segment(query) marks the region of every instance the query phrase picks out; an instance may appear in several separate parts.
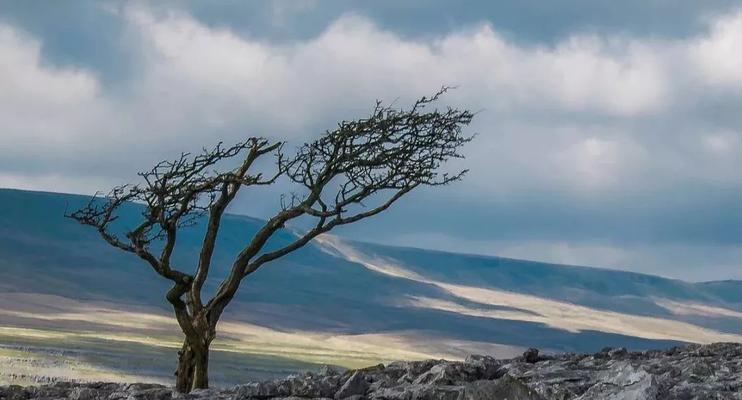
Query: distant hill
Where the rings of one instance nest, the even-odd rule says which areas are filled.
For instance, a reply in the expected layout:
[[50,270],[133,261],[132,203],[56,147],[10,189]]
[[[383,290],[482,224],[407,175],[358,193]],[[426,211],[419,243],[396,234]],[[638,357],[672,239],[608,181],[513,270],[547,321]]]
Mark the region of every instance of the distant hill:
[[[742,281],[692,283],[643,274],[595,268],[580,267],[344,241],[334,237],[327,237],[259,270],[245,281],[235,304],[228,309],[227,318],[285,330],[351,333],[411,332],[451,341],[491,343],[522,347],[534,346],[559,351],[594,351],[606,346],[624,346],[637,349],[666,346],[683,341],[739,341],[742,336]],[[91,230],[63,217],[65,211],[82,206],[89,198],[75,195],[0,189],[0,291],[58,295],[69,298],[146,305],[168,310],[163,294],[167,285],[135,257],[110,248]],[[217,247],[212,278],[206,288],[212,291],[238,249],[262,223],[259,219],[229,214],[223,223]],[[180,234],[174,262],[182,269],[191,269],[201,238],[198,225]],[[121,223],[133,223],[140,208],[133,204],[126,209]],[[293,234],[287,230],[281,232],[271,245],[291,240]]]

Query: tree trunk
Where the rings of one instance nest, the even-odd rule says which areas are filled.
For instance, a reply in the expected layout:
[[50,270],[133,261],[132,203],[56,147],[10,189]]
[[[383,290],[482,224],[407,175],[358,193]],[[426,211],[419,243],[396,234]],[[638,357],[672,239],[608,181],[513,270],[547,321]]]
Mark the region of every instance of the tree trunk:
[[176,390],[181,393],[188,393],[196,389],[204,389],[208,388],[208,372],[209,350],[208,345],[204,346],[193,346],[187,337],[179,354],[178,366],[176,372]]

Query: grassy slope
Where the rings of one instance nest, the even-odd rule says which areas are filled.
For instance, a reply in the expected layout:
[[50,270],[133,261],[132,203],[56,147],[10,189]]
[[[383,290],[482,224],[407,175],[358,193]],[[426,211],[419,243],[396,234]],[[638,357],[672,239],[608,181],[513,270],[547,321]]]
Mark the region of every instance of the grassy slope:
[[[532,262],[355,243],[351,244],[367,259],[382,259],[427,279],[406,279],[365,268],[362,263],[313,244],[251,275],[225,317],[235,325],[231,331],[222,326],[222,347],[214,366],[240,376],[309,367],[318,363],[334,363],[353,367],[386,359],[437,356],[457,357],[473,351],[499,352],[504,356],[525,345],[559,350],[584,351],[619,345],[636,348],[667,346],[674,341],[639,338],[624,334],[619,321],[617,332],[600,332],[600,328],[572,330],[551,326],[548,318],[531,318],[526,313],[544,315],[567,305],[578,312],[612,316],[618,313],[685,321],[731,333],[742,333],[742,318],[704,313],[679,314],[658,303],[657,298],[683,303],[699,303],[725,310],[742,311],[739,282],[695,284],[646,275],[579,267],[568,267]],[[49,334],[36,343],[33,334],[4,335],[0,343],[22,345],[74,348],[88,355],[114,351],[105,361],[82,359],[80,366],[97,365],[105,370],[114,368],[117,351],[132,346],[131,354],[158,354],[158,361],[129,361],[128,374],[141,362],[158,371],[169,371],[173,347],[177,347],[178,334],[172,325],[157,332],[166,340],[150,332],[102,323],[104,315],[91,311],[90,305],[120,312],[143,309],[143,314],[170,317],[161,295],[168,287],[134,257],[106,247],[93,232],[62,217],[64,210],[77,208],[88,199],[77,196],[0,189],[0,268],[7,279],[0,283],[0,301],[6,313],[0,315],[0,327],[37,329]],[[258,228],[260,220],[230,215],[224,222],[216,254],[214,277],[206,286],[211,291],[246,235]],[[192,265],[201,236],[197,227],[182,233],[175,260],[178,266]],[[139,211],[132,205],[121,219],[123,224],[131,223]],[[137,340],[122,341],[100,333],[124,333]],[[466,293],[497,293],[488,302]],[[290,232],[282,232],[272,245],[291,240]],[[506,305],[507,292],[518,293],[515,304]],[[533,295],[547,300],[528,310]],[[428,299],[419,306],[410,307],[410,299]],[[506,311],[518,312],[519,318],[508,318]],[[96,333],[81,340],[80,332]],[[66,319],[48,317],[73,313]],[[247,364],[254,372],[239,370]],[[135,325],[136,318],[130,318],[126,324]],[[359,339],[368,346],[359,350]],[[60,296],[47,301],[43,295]],[[34,295],[18,300],[26,292]],[[408,351],[414,342],[416,351]]]

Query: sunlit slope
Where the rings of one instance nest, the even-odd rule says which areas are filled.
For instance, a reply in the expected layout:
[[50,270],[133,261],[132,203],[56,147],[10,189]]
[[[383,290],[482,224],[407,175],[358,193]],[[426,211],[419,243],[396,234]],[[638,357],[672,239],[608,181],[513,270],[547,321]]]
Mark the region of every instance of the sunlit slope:
[[[455,313],[492,319],[534,322],[570,332],[578,332],[590,330],[635,336],[645,338],[707,343],[720,342],[742,341],[742,335],[726,333],[667,318],[644,316],[592,308],[568,302],[519,293],[511,290],[506,290],[454,283],[424,276],[401,265],[391,259],[368,255],[334,237],[326,236],[319,239],[320,244],[333,251],[374,271],[408,280],[431,284],[466,303],[424,297],[410,296],[404,304],[417,308],[443,310]],[[690,313],[706,313],[710,316],[727,317],[737,319],[742,318],[742,313],[729,309],[706,306],[695,303],[672,302],[659,299],[658,304],[665,309],[679,315]],[[505,309],[490,309],[493,305]]]
[[422,275],[428,279],[453,284],[503,290],[587,306],[594,309],[608,310],[635,315],[658,316],[691,322],[733,333],[742,333],[742,281],[726,281],[693,283],[644,274],[598,268],[558,265],[505,258],[471,255],[353,242],[346,244],[346,250],[351,249],[366,260],[375,260],[377,264],[395,265],[408,271]]
[[[436,354],[436,346],[464,354],[480,345],[533,346],[555,350],[593,351],[605,346],[658,347],[682,341],[738,340],[742,329],[741,283],[733,282],[695,284],[648,275],[581,267],[570,267],[515,260],[337,241],[328,236],[324,242],[309,246],[259,270],[244,282],[243,290],[225,315],[229,322],[259,326],[278,332],[310,332],[317,335],[367,335],[365,341],[380,337],[403,348],[411,338],[424,338],[428,346],[419,353]],[[0,283],[0,290],[8,292],[55,295],[70,299],[116,305],[136,304],[169,315],[163,296],[167,285],[135,257],[109,248],[90,230],[62,217],[65,210],[80,206],[88,199],[78,196],[8,190],[0,190],[0,269],[6,279]],[[211,291],[230,263],[230,258],[260,225],[260,219],[229,215],[223,224],[214,265],[215,275],[208,287]],[[181,269],[190,269],[202,238],[197,226],[181,234],[175,261]],[[0,314],[0,325],[23,327],[23,317]],[[121,220],[132,224],[139,210],[132,204]],[[292,239],[290,231],[278,236],[272,245]],[[48,321],[47,328],[61,322]]]

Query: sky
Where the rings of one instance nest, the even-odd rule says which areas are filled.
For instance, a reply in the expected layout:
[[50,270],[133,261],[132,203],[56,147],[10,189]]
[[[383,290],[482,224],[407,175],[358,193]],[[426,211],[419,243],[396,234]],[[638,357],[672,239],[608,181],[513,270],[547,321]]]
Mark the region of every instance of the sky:
[[[457,88],[442,99],[442,104],[478,111],[468,131],[478,135],[463,151],[468,157],[449,166],[472,170],[464,181],[447,187],[424,189],[413,193],[383,215],[336,231],[341,236],[373,242],[637,271],[694,281],[742,278],[742,3],[730,1],[651,0],[603,1],[343,1],[279,0],[256,2],[226,1],[0,1],[0,187],[89,194],[135,180],[135,174],[159,161],[223,141],[229,144],[253,135],[288,141],[288,150],[333,128],[338,121],[366,117],[376,98],[402,106],[447,84]],[[265,218],[270,215],[284,186],[251,192],[240,197],[231,211]]]

